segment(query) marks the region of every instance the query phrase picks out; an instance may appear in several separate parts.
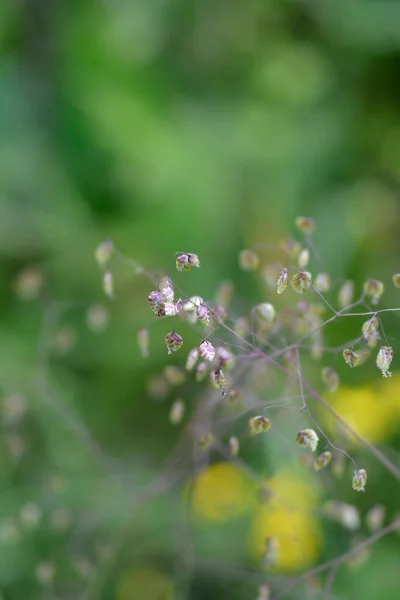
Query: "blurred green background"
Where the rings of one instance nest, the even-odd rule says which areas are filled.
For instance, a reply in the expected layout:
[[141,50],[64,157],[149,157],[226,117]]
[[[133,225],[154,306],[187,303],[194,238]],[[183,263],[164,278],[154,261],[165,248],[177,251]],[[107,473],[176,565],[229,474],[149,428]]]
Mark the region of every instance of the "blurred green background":
[[[159,478],[164,459],[175,446],[183,426],[173,427],[167,417],[176,396],[195,401],[198,390],[192,380],[163,394],[163,378],[153,379],[170,361],[163,341],[168,325],[153,322],[146,300],[153,285],[124,264],[115,266],[115,300],[105,298],[94,252],[99,242],[110,237],[122,253],[150,269],[171,269],[175,251],[197,252],[202,269],[176,277],[187,293],[212,298],[221,280],[235,281],[239,315],[257,302],[276,300],[257,277],[238,270],[238,251],[259,242],[276,243],[293,234],[296,215],[311,215],[318,224],[313,240],[334,283],[353,278],[360,289],[367,276],[386,282],[383,306],[400,306],[398,291],[391,284],[392,273],[400,271],[400,3],[396,0],[79,0],[2,0],[0,10],[0,384],[2,419],[0,442],[0,590],[2,599],[256,600],[258,585],[279,575],[261,573],[248,535],[265,519],[246,496],[251,487],[227,466],[199,492],[182,491],[185,474],[173,485],[174,470]],[[386,507],[388,520],[398,511],[399,483],[362,449],[358,448],[371,479],[368,495],[355,497],[348,482],[350,467],[343,479],[327,478],[310,505],[311,522],[301,522],[310,550],[285,548],[287,571],[306,566],[341,554],[369,533],[364,522],[353,530],[319,518],[323,500],[333,499],[356,504],[363,515],[378,502]],[[356,423],[367,393],[371,407],[363,433],[399,466],[399,383],[395,376],[385,389],[376,370],[365,365],[356,373],[343,369],[343,383],[350,389],[349,418]],[[365,563],[342,568],[334,581],[333,597],[369,599],[398,597],[400,542],[395,536],[383,540]],[[245,448],[245,461],[266,479],[286,468],[285,445],[292,434],[282,431],[286,440],[276,449],[257,441]],[[349,319],[336,330],[329,329],[328,342],[340,344],[357,335],[361,322]],[[140,326],[151,327],[151,358],[142,359],[135,336]],[[400,329],[396,315],[383,321],[396,358]],[[288,597],[307,598],[319,593],[320,581],[294,587]],[[386,412],[378,409],[389,389],[394,406]],[[188,505],[200,514],[198,521],[187,516]],[[183,365],[186,357],[177,353],[172,364]],[[290,497],[304,492],[296,488],[284,492]],[[288,522],[284,511],[273,522]]]

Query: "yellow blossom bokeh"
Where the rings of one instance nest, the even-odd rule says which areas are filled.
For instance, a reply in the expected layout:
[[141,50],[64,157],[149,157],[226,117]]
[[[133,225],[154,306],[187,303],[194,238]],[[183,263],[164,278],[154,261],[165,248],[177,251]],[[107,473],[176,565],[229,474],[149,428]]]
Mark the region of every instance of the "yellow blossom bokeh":
[[262,560],[267,538],[273,538],[277,545],[277,554],[274,570],[289,571],[299,569],[313,562],[317,557],[320,547],[320,534],[315,512],[318,497],[310,479],[293,469],[286,468],[279,471],[271,478],[266,481],[267,501],[261,505],[258,493],[261,481],[257,482],[238,467],[227,462],[219,462],[204,468],[194,480],[191,492],[191,505],[194,515],[198,522],[224,523],[246,512],[250,519],[250,551],[252,558],[258,562]]
[[240,468],[227,462],[219,462],[204,468],[197,476],[192,485],[191,494],[191,505],[196,519],[223,522],[243,513],[254,504],[255,490],[255,485],[252,479],[245,474]]
[[321,537],[318,524],[314,511],[318,499],[317,494],[310,481],[304,478],[288,469],[283,469],[266,482],[270,491],[270,498],[266,504],[259,507],[254,515],[251,533],[251,548],[253,556],[258,560],[262,561],[266,546],[266,539],[271,538],[276,542],[277,550],[275,562],[271,567],[278,571],[292,571],[303,568],[314,561],[318,555],[321,543]]
[[[340,417],[358,433],[373,443],[385,440],[398,430],[400,425],[400,378],[397,374],[388,379],[381,379],[378,384],[359,387],[348,387],[340,386],[338,391],[326,398]],[[329,423],[332,428],[336,428],[336,420],[329,415]]]

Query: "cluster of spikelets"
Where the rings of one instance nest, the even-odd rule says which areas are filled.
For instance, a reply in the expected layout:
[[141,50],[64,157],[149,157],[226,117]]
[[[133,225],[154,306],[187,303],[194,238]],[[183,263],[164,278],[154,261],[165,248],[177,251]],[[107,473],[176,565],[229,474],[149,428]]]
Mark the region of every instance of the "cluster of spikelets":
[[[382,346],[379,350],[376,359],[376,364],[378,368],[382,373],[383,377],[390,377],[391,373],[389,370],[393,357],[393,351],[392,347],[388,346]],[[359,364],[361,359],[360,354],[351,349],[345,349],[343,352],[343,357],[346,363],[351,367],[355,367]]]
[[[186,361],[186,370],[191,371],[196,367],[196,380],[201,381],[208,376],[212,385],[230,398],[234,398],[239,391],[232,387],[226,392],[227,383],[225,373],[234,366],[235,357],[225,346],[215,347],[208,338],[211,332],[212,323],[222,325],[227,315],[223,304],[205,302],[200,296],[175,298],[176,286],[168,276],[159,281],[157,288],[149,293],[148,304],[157,318],[171,317],[177,319],[183,319],[193,325],[198,323],[205,327],[206,332],[197,345],[189,351]],[[245,338],[251,333],[254,341],[263,344],[268,336],[278,334],[282,328],[290,327],[295,335],[311,337],[311,355],[318,360],[323,354],[322,330],[325,307],[323,303],[309,303],[301,299],[294,308],[284,307],[278,319],[275,308],[272,303],[261,303],[252,308],[250,316],[238,317],[234,322],[234,331],[240,337]],[[282,249],[290,260],[297,259],[297,266],[267,265],[262,269],[262,277],[269,287],[275,287],[277,295],[283,294],[290,284],[294,292],[302,294],[311,288],[324,300],[322,294],[331,290],[330,276],[326,273],[317,273],[315,277],[306,269],[310,258],[309,250],[293,239],[288,239],[283,244]],[[370,348],[375,348],[380,339],[378,311],[362,325],[360,340],[368,345],[357,352],[352,348],[343,350],[343,358],[350,367],[355,367],[366,359]],[[112,272],[115,249],[111,241],[107,240],[96,248],[96,259],[103,273],[103,290],[110,299],[114,294]],[[364,283],[363,296],[376,305],[384,292],[384,283],[374,279],[369,279]],[[394,355],[391,347],[382,345],[377,354],[376,363],[385,378],[391,375],[389,369]],[[254,250],[246,249],[239,254],[239,266],[246,271],[256,271],[260,266],[260,258]],[[187,252],[176,256],[176,269],[184,273],[200,266],[200,260],[196,254]],[[312,429],[303,429],[296,434],[296,442],[315,453],[319,440],[317,433]],[[339,289],[338,300],[342,312],[350,307],[354,296],[354,283],[346,280]],[[271,421],[261,414],[248,420],[250,435],[257,435],[270,430]],[[339,375],[330,367],[323,367],[321,373],[322,379],[331,393],[339,388]],[[164,338],[168,353],[176,352],[183,347],[183,338],[174,328]],[[315,222],[310,217],[297,217],[296,222],[297,229],[304,234],[307,242],[315,229]],[[149,356],[149,333],[145,327],[138,330],[138,343],[143,357]],[[354,491],[364,491],[367,477],[364,469],[354,471],[352,483]],[[185,406],[181,400],[176,400],[171,408],[170,419],[172,423],[181,422]],[[314,468],[318,471],[331,463],[332,453],[326,449],[315,459]],[[289,369],[293,366],[294,352],[282,350],[282,364]],[[213,443],[213,434],[207,433],[198,442],[200,449],[207,450]],[[229,446],[232,456],[239,453],[239,440],[231,435]],[[393,276],[393,284],[400,289],[400,273]],[[226,291],[228,296],[233,292],[230,285]],[[142,272],[138,265],[137,272]]]
[[[306,270],[310,256],[308,248],[302,248],[300,243],[290,238],[283,243],[281,248],[290,259],[297,259],[297,266],[288,267],[277,264],[266,265],[260,273],[268,287],[275,287],[278,295],[283,294],[289,285],[295,292],[302,294],[311,287],[320,295],[331,290],[331,280],[329,274],[321,272],[314,277],[310,271]],[[322,351],[322,333],[320,329],[325,308],[322,304],[316,304],[300,301],[295,310],[284,309],[281,316],[282,325],[290,324],[295,334],[302,336],[312,332],[312,358],[320,358]],[[378,312],[362,325],[360,339],[365,341],[367,346],[356,352],[353,348],[348,348],[343,351],[343,358],[350,367],[354,367],[364,362],[369,357],[371,348],[375,348],[380,340]],[[378,304],[384,292],[384,283],[378,280],[370,278],[365,281],[363,288],[363,297],[374,305]],[[376,356],[376,365],[381,371],[384,377],[390,377],[390,366],[393,356],[393,350],[390,346],[382,345]],[[260,258],[254,250],[246,249],[239,254],[239,264],[244,271],[256,271],[260,266]],[[341,286],[338,293],[338,302],[342,311],[348,308],[353,301],[355,289],[354,283],[348,279]],[[298,229],[309,238],[316,228],[315,222],[310,217],[298,217],[295,222]],[[332,370],[323,370],[322,377],[331,392],[338,387],[339,380]],[[268,307],[264,312],[264,321],[270,323],[275,320],[275,308],[269,304],[259,306]],[[244,319],[239,319],[236,330],[239,334],[249,328]],[[400,274],[393,274],[393,285],[400,289]]]
[[[207,328],[212,318],[217,323],[225,317],[223,306],[215,304],[211,307],[199,296],[175,299],[174,286],[170,279],[166,278],[161,281],[157,290],[152,291],[149,295],[148,300],[151,309],[157,317],[174,317],[183,318],[193,325],[199,323]],[[208,375],[211,383],[215,388],[220,390],[225,395],[226,378],[224,372],[234,367],[234,357],[225,346],[216,347],[205,337],[199,341],[198,345],[190,350],[186,362],[186,369],[191,372],[196,366],[196,380],[201,381]],[[188,271],[192,267],[200,268],[200,262],[198,256],[192,253],[179,254],[176,260],[176,267],[178,271]],[[183,337],[173,329],[164,338],[168,353],[177,352],[183,345]],[[145,332],[141,331],[139,342],[142,350],[142,354],[147,352],[148,340],[143,338]],[[207,437],[205,442],[200,442],[200,447],[208,447],[210,441]]]
[[[174,287],[170,279],[166,278],[160,282],[158,289],[153,291],[149,294],[148,301],[149,305],[153,312],[158,317],[171,317],[180,316],[186,318],[189,322],[193,324],[197,322],[205,326],[209,326],[211,315],[215,316],[200,296],[194,296],[187,298],[181,298],[175,299]],[[199,356],[203,359],[211,362],[215,357],[216,352],[214,347],[207,339],[203,339],[199,344],[195,354],[193,351],[190,356],[189,363],[195,363]],[[176,260],[176,267],[178,271],[187,271],[194,267],[200,268],[200,262],[197,255],[190,253],[185,253],[178,256]],[[183,346],[183,337],[173,330],[165,336],[165,341],[168,353],[177,351]]]
[[[315,430],[310,428],[307,428],[299,431],[296,436],[296,442],[301,446],[313,452],[317,450],[319,438]],[[270,420],[261,415],[260,416],[252,417],[249,421],[250,432],[254,435],[262,433],[270,429],[271,425]],[[357,491],[364,491],[367,480],[367,475],[365,469],[359,469],[354,472],[352,482],[353,489]],[[319,471],[329,465],[332,459],[332,453],[326,449],[314,460],[314,470]]]

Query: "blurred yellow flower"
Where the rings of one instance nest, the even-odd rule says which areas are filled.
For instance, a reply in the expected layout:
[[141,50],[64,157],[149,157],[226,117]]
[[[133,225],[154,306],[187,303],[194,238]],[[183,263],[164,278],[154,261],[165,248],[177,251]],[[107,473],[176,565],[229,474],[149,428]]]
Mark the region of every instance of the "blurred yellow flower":
[[173,584],[170,578],[162,571],[150,566],[138,566],[124,572],[119,581],[117,588],[116,600],[131,600],[134,598],[139,598],[149,600],[174,600],[174,595]]
[[192,485],[192,489],[188,492],[191,498],[191,503],[194,514],[198,518],[206,520],[224,522],[244,512],[254,504],[255,494],[255,484],[241,469],[227,462],[219,462],[204,468],[197,476]]
[[[329,402],[342,419],[347,423],[358,433],[372,442],[378,442],[390,437],[400,426],[400,376],[394,376],[390,379],[381,379],[376,385],[372,385],[354,388],[341,386],[335,394],[329,396]],[[336,428],[336,422],[333,417],[329,417],[330,425]]]
[[267,540],[272,538],[276,544],[276,557],[272,569],[283,571],[291,571],[303,568],[314,561],[318,555],[320,544],[320,534],[317,521],[313,513],[317,500],[317,495],[310,482],[295,475],[290,470],[286,469],[277,473],[274,477],[267,481],[267,485],[270,492],[270,498],[266,504],[258,508],[254,516],[251,532],[251,549],[254,556],[261,561],[265,553]]

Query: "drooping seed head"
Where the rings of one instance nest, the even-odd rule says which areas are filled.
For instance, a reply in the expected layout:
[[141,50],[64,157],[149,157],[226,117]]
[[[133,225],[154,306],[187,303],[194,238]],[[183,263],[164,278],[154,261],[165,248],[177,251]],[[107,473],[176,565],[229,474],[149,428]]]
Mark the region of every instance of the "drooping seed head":
[[214,359],[215,355],[215,349],[213,345],[207,340],[203,340],[200,344],[198,348],[200,356],[205,360],[211,361]]
[[378,304],[379,300],[382,295],[384,291],[384,285],[381,281],[371,278],[364,283],[364,292],[367,296],[371,297],[371,302],[374,304]]
[[191,297],[184,300],[182,306],[184,311],[187,312],[192,312],[196,313],[197,309],[203,304],[203,300],[204,299],[199,296],[191,296]]
[[160,310],[164,305],[165,300],[162,294],[157,290],[158,291],[153,291],[149,294],[148,298],[148,302],[151,308],[155,314],[158,314]]
[[206,305],[202,305],[197,308],[196,314],[198,321],[204,325],[208,325],[208,324],[210,320],[210,312]]
[[351,349],[347,349],[343,350],[343,357],[347,365],[348,364],[351,368],[355,367],[359,364],[360,360],[360,358],[358,354]]
[[181,316],[191,324],[194,325],[196,324],[197,320],[196,312],[198,307],[200,306],[203,300],[197,296],[193,296],[190,298],[188,298],[182,301],[182,309]]
[[213,386],[217,389],[223,389],[226,385],[226,379],[224,374],[221,368],[217,367],[217,368],[211,371],[210,374],[210,380]]
[[393,357],[393,348],[386,346],[382,346],[379,351],[376,359],[376,363],[377,367],[381,370],[383,376],[386,377],[392,376],[389,370]]
[[275,320],[276,314],[275,308],[272,304],[268,303],[263,303],[255,306],[255,314],[259,320],[265,323],[271,323]]
[[189,271],[193,267],[200,268],[200,263],[199,259],[197,255],[192,253],[185,253],[180,255],[176,259],[176,269],[179,271]]
[[187,255],[190,266],[193,267],[199,268],[200,267],[200,263],[199,259],[197,255],[193,253],[188,253]]
[[298,293],[302,293],[310,287],[311,283],[312,276],[310,272],[306,271],[300,271],[292,276],[290,280],[293,290]]
[[363,336],[369,347],[373,348],[376,346],[377,342],[380,338],[378,330],[379,324],[379,318],[375,315],[370,319],[365,322],[362,326],[362,332]]
[[165,336],[165,342],[167,346],[168,353],[171,353],[173,351],[177,351],[182,347],[183,343],[183,338],[178,334],[174,331],[172,331]]
[[174,300],[174,290],[171,284],[169,279],[165,279],[160,282],[159,287],[160,288],[158,288],[165,302],[173,302]]
[[375,315],[369,319],[363,323],[361,330],[364,334],[367,333],[375,333],[378,329],[379,325],[379,321],[378,317]]
[[358,491],[364,491],[367,481],[367,473],[365,469],[359,469],[354,472],[352,480],[352,486],[353,490]]
[[264,432],[268,430],[271,426],[271,421],[265,417],[261,415],[249,418],[249,425],[250,431],[252,435],[256,435]]
[[288,283],[288,269],[284,268],[283,268],[280,273],[277,284],[277,292],[279,295],[283,293],[287,287]]
[[175,316],[180,313],[182,306],[180,299],[176,302],[166,302],[163,306],[162,305],[158,311],[158,316]]
[[332,458],[332,453],[329,451],[323,451],[317,458],[314,463],[314,469],[318,471],[325,467],[331,462]]
[[392,279],[393,283],[396,288],[400,288],[400,273],[397,273],[393,275]]
[[298,216],[300,217],[297,217],[295,222],[297,227],[301,232],[307,234],[305,235],[309,235],[311,234],[315,231],[316,227],[315,220],[310,217]]
[[305,429],[299,431],[296,436],[296,440],[298,444],[305,448],[310,449],[313,453],[316,449],[318,444],[319,438],[315,431],[312,429]]

